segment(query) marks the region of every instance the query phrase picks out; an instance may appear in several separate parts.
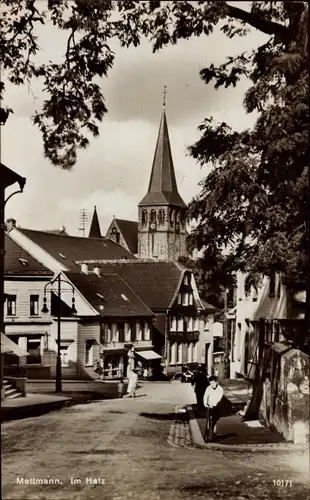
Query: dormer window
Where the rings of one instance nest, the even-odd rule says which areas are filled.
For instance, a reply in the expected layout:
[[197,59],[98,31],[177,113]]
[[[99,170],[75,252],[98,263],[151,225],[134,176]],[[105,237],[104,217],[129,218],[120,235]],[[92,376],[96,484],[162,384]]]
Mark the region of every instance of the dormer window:
[[21,266],[26,267],[28,264],[28,260],[21,258],[18,259],[18,260]]
[[63,253],[58,252],[58,254],[62,259],[66,259],[65,255],[61,254]]
[[143,209],[145,210],[142,210],[142,224],[146,224],[147,222],[147,210]]
[[118,232],[116,227],[113,227],[112,232],[112,237],[114,241],[118,244],[120,243],[120,233]]

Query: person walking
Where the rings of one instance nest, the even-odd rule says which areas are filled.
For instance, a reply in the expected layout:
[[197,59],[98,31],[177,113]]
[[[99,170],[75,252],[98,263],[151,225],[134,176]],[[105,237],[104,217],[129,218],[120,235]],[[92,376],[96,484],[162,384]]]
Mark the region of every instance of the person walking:
[[197,371],[194,374],[191,382],[194,387],[198,409],[200,410],[204,409],[204,400],[203,402],[204,395],[206,390],[209,385],[209,383],[207,375],[203,369],[201,365],[198,365]]
[[[211,432],[212,440],[216,437],[216,424],[220,417],[220,404],[222,400],[224,394],[224,390],[219,384],[216,376],[212,376],[208,379],[210,384],[206,389],[203,400],[205,408],[209,411],[212,418],[212,428]],[[207,420],[206,425],[207,429],[209,423]]]
[[128,393],[128,397],[134,397],[136,396],[136,392],[138,381],[138,376],[135,370],[131,370],[128,374],[128,386],[127,391]]

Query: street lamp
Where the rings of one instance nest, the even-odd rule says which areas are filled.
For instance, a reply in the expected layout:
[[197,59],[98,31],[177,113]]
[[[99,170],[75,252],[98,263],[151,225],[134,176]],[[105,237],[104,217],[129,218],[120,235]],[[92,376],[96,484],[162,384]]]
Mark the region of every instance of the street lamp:
[[[71,287],[72,293],[72,305],[71,310],[73,315],[77,313],[75,306],[74,287],[69,281],[62,278],[60,274],[55,278],[46,284],[44,288],[44,292],[42,313],[47,314],[49,311],[47,305],[47,301],[46,294],[47,288],[57,282],[57,291],[59,302],[58,301],[57,312],[57,350],[56,373],[56,393],[62,392],[62,386],[61,363],[61,283],[65,283]],[[51,293],[55,290],[50,290]]]

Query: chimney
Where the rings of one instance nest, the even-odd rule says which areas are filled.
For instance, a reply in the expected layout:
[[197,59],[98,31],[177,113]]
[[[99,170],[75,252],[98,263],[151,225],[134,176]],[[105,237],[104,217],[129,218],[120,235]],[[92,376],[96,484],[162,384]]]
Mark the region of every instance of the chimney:
[[81,272],[87,274],[88,274],[88,264],[86,263],[82,263],[81,268]]
[[16,220],[12,218],[8,219],[7,218],[6,225],[7,231],[11,230],[11,229],[16,227]]
[[100,277],[100,268],[99,266],[95,266],[93,270],[93,271],[96,275]]

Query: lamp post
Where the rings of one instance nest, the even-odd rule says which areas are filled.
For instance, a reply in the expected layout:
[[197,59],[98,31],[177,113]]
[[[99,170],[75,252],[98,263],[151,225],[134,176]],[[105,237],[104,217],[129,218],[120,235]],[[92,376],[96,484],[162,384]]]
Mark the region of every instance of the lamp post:
[[[72,293],[72,305],[71,310],[73,315],[77,313],[75,306],[74,287],[70,282],[62,278],[60,274],[51,281],[46,284],[44,288],[44,293],[42,313],[48,313],[49,311],[46,303],[47,301],[46,294],[47,288],[57,282],[57,293],[58,297],[57,314],[57,350],[56,373],[56,387],[55,389],[57,393],[62,392],[62,385],[61,362],[61,283],[65,283],[71,287]],[[50,292],[54,292],[53,288]]]
[[229,354],[230,348],[229,344],[228,325],[228,321],[227,317],[228,311],[228,289],[226,289],[224,293],[224,339],[225,343],[224,348],[224,378],[229,378],[229,364],[230,366],[229,358]]

